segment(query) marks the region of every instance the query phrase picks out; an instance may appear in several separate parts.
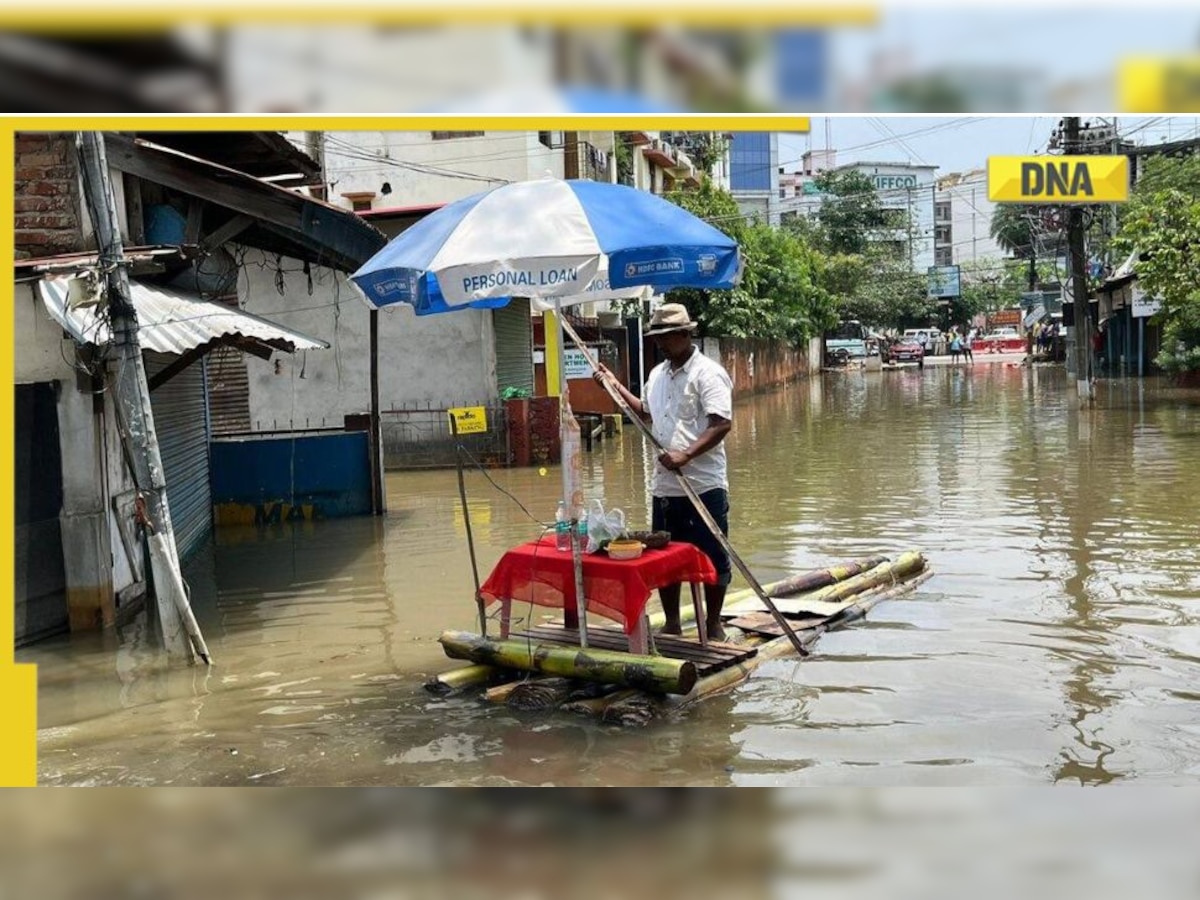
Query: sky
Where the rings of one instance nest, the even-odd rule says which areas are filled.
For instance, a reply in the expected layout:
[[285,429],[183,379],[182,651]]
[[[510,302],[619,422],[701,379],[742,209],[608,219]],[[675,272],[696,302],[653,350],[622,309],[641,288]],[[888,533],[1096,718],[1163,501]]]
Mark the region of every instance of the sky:
[[[810,139],[814,150],[825,147],[825,121],[829,121],[833,147],[838,150],[838,163],[862,161],[908,161],[937,165],[939,175],[985,167],[989,155],[1025,155],[1044,150],[1051,132],[1060,120],[1060,116],[969,116],[957,115],[931,116],[848,115],[844,116],[812,116],[810,135],[784,134],[780,136],[780,165],[787,172],[795,171]],[[1118,118],[1118,129],[1137,143],[1156,143],[1163,140],[1200,136],[1200,116],[1124,116]],[[1099,118],[1083,116],[1085,122]]]
[[868,73],[871,56],[882,51],[905,53],[915,68],[946,66],[1000,66],[1033,69],[1051,81],[1096,77],[1113,73],[1116,61],[1127,55],[1169,55],[1195,53],[1200,47],[1200,12],[1188,3],[1171,4],[1153,0],[1137,5],[1099,2],[1058,2],[1010,0],[1002,4],[988,1],[966,9],[943,3],[884,3],[877,26],[835,28],[832,43],[836,74],[842,77],[862,76]]

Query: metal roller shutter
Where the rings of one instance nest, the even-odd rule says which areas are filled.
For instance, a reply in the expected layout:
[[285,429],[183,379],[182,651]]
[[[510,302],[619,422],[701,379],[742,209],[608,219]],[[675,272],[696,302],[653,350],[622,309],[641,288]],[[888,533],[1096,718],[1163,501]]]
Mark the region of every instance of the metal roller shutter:
[[218,347],[208,354],[206,363],[209,394],[209,407],[212,435],[217,436],[250,431],[249,392],[247,367],[242,351],[233,347]]
[[509,386],[523,388],[533,393],[534,385],[534,371],[532,359],[532,326],[528,299],[515,298],[505,307],[493,310],[493,321],[495,336],[497,391],[502,392]]
[[[202,360],[194,363],[152,392],[151,402],[166,481],[169,506],[180,558],[185,560],[210,533],[212,525],[209,452],[210,432],[204,364]],[[164,368],[174,358],[151,353],[147,357],[147,374],[152,374]]]

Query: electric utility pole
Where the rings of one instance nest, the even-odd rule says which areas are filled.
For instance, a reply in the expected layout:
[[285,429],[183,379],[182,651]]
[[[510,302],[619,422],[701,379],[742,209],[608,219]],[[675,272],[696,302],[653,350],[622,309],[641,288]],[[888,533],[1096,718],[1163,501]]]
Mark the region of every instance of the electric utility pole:
[[[1068,241],[1071,275],[1075,339],[1074,343],[1077,393],[1081,405],[1094,404],[1094,391],[1091,376],[1091,325],[1088,319],[1088,298],[1085,250],[1084,213],[1082,206],[1070,205],[1068,216]],[[1065,137],[1064,150],[1069,155],[1081,152],[1079,117],[1066,117],[1065,122]]]
[[84,191],[98,246],[100,265],[105,277],[107,310],[116,358],[115,403],[124,442],[144,511],[144,525],[147,530],[154,590],[164,644],[170,659],[194,662],[194,654],[210,665],[212,661],[190,606],[183,582],[167,499],[165,476],[158,444],[138,334],[138,322],[132,302],[119,225],[102,136],[97,132],[80,132],[77,139]]

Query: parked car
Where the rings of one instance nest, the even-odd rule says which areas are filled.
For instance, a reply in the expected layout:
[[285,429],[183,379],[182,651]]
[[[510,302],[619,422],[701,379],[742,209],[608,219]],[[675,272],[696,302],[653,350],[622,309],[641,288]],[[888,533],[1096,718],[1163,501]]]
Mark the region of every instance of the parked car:
[[938,344],[942,337],[936,328],[911,328],[905,330],[901,339],[905,341],[910,341],[924,345],[925,355],[931,355],[935,353]]
[[916,362],[919,368],[923,368],[925,352],[922,346],[916,339],[910,337],[906,335],[890,345],[888,352],[888,363],[911,362]]
[[977,338],[972,345],[973,352],[1022,352],[1025,348],[1025,339],[1019,332],[1017,328],[1010,326],[1002,326],[995,329],[989,333]]

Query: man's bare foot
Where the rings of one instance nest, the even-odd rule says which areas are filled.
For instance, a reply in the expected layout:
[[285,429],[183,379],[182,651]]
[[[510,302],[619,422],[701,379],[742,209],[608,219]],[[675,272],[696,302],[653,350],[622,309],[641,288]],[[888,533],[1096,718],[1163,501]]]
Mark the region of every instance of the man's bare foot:
[[682,632],[681,627],[678,623],[673,624],[669,623],[664,625],[655,631],[655,635],[674,636],[680,636]]
[[709,640],[719,642],[724,642],[728,639],[723,627],[718,626],[715,630],[712,626],[708,626],[707,631],[707,636]]

